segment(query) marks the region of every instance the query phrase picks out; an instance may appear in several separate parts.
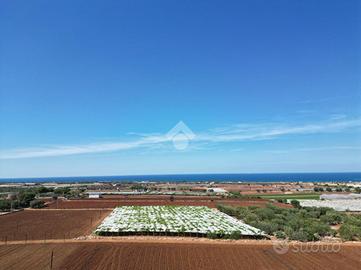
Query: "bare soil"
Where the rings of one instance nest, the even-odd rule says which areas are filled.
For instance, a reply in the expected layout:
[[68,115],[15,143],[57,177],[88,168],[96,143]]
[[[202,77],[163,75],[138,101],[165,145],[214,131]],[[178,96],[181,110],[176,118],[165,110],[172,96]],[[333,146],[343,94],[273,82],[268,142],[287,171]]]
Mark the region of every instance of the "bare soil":
[[[0,245],[0,269],[20,269],[29,269],[38,270],[49,269],[52,261],[52,269],[105,269],[114,270],[118,269],[167,270],[187,269],[192,270],[214,270],[225,269],[229,270],[250,269],[275,269],[279,270],[288,269],[318,269],[361,269],[361,246],[351,246],[343,245],[337,253],[323,252],[294,252],[290,251],[285,254],[279,254],[275,252],[270,244],[241,245],[237,244],[187,243],[167,243],[135,242],[131,243],[117,242],[71,242],[67,243],[33,244],[23,245]],[[53,251],[53,261],[50,259]]]
[[93,231],[96,227],[110,212],[109,210],[57,210],[52,211],[36,210],[27,210],[9,214],[4,216],[0,216],[0,241],[28,240],[43,239],[68,239],[88,235]]
[[[119,206],[128,206],[133,205],[142,206],[167,205],[190,206],[205,206],[213,208],[217,208],[217,204],[222,204],[236,206],[253,206],[264,207],[271,201],[263,199],[232,199],[210,198],[201,197],[199,198],[192,197],[188,198],[184,196],[180,198],[175,197],[175,198],[171,200],[170,196],[153,196],[149,197],[137,196],[132,197],[128,197],[113,199],[115,198],[110,197],[98,199],[60,200],[50,202],[46,207],[50,209],[110,209]],[[273,204],[285,208],[289,208],[293,206],[287,204],[271,202]]]

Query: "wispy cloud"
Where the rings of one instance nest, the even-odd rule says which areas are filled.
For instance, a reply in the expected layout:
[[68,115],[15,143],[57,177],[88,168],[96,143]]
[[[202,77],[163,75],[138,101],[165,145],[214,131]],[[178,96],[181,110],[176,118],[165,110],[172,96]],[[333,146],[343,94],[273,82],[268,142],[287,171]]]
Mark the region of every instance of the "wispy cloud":
[[327,151],[342,150],[361,151],[361,146],[356,146],[358,145],[353,146],[349,145],[341,145],[339,146],[317,147],[294,148],[290,149],[272,150],[267,151],[268,153],[281,154],[286,154],[298,152],[320,152]]
[[339,132],[343,130],[361,126],[361,118],[355,119],[344,119],[340,120],[336,119],[332,119],[324,122],[315,124],[295,125],[268,124],[246,125],[243,124],[239,125],[234,125],[223,129],[219,129],[209,133],[202,133],[196,138],[203,140],[217,142],[239,141],[252,140],[264,140],[273,139],[282,136],[322,133]]
[[[329,120],[323,122],[299,125],[281,124],[274,123],[258,124],[238,124],[214,129],[202,132],[194,132],[196,136],[192,140],[193,144],[202,145],[202,150],[206,145],[237,142],[264,140],[270,140],[289,135],[299,135],[325,133],[341,132],[345,130],[361,127],[361,118],[347,119],[346,117],[338,118],[331,117]],[[129,140],[113,142],[101,142],[88,144],[70,145],[61,145],[31,148],[9,149],[0,151],[0,159],[15,159],[26,158],[49,157],[97,153],[121,151],[144,148],[148,149],[159,149],[159,147],[167,145],[171,146],[172,139],[166,134],[132,134],[133,139]]]
[[338,101],[342,99],[355,98],[359,99],[359,95],[358,94],[356,95],[348,94],[346,95],[330,96],[313,99],[304,99],[299,101],[299,103],[304,104],[315,104],[333,102]]

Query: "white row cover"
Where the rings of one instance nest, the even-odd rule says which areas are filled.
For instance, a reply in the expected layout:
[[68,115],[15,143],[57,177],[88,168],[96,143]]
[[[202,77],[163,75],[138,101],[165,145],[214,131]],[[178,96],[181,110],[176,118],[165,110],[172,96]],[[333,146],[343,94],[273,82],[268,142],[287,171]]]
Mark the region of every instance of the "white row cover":
[[300,205],[304,207],[327,207],[335,209],[337,211],[361,211],[361,199],[352,199],[346,200],[341,199],[337,200],[298,200],[300,201]]
[[361,194],[358,194],[353,193],[349,194],[324,194],[320,195],[320,199],[329,200],[342,200],[357,199],[361,199]]
[[153,232],[196,233],[204,234],[211,233],[217,233],[230,234],[234,232],[238,232],[243,235],[248,235],[252,236],[259,235],[265,235],[262,231],[217,210],[201,206],[123,206],[114,209],[112,213],[104,219],[95,232],[142,232],[146,231]]

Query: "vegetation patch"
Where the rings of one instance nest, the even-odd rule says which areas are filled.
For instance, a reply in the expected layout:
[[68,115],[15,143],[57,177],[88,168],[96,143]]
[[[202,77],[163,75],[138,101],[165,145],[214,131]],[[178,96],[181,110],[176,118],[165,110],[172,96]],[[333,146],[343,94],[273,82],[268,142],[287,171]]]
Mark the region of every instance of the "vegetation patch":
[[[345,240],[361,240],[361,215],[351,215],[340,213],[331,208],[321,207],[301,207],[288,209],[282,208],[269,204],[266,208],[251,207],[236,207],[221,205],[217,206],[219,210],[229,215],[236,217],[244,222],[280,239],[284,239],[304,241],[317,241],[327,236],[338,236]],[[336,225],[341,224],[339,232],[331,228],[331,225]]]
[[314,193],[307,193],[305,194],[300,193],[296,194],[274,194],[262,195],[258,195],[256,196],[265,199],[284,200],[286,200],[285,201],[294,199],[297,200],[319,200],[320,198],[320,194]]

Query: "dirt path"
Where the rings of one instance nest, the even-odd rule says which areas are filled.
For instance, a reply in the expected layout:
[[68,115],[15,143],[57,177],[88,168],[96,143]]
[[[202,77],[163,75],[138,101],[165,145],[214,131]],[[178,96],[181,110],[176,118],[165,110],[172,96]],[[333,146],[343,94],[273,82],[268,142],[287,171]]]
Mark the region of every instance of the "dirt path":
[[[228,245],[234,245],[269,246],[273,246],[276,241],[268,240],[251,240],[253,239],[231,240],[212,239],[204,238],[180,237],[162,237],[142,236],[120,237],[100,237],[89,236],[85,237],[81,237],[78,239],[56,239],[34,240],[30,240],[26,241],[22,240],[16,241],[0,241],[0,245],[42,244],[59,243],[138,243],[169,244],[197,244]],[[310,245],[322,245],[339,244],[340,246],[357,247],[361,247],[361,242],[310,242],[304,243],[293,241],[289,241],[288,244],[291,245],[303,245],[301,244]]]

